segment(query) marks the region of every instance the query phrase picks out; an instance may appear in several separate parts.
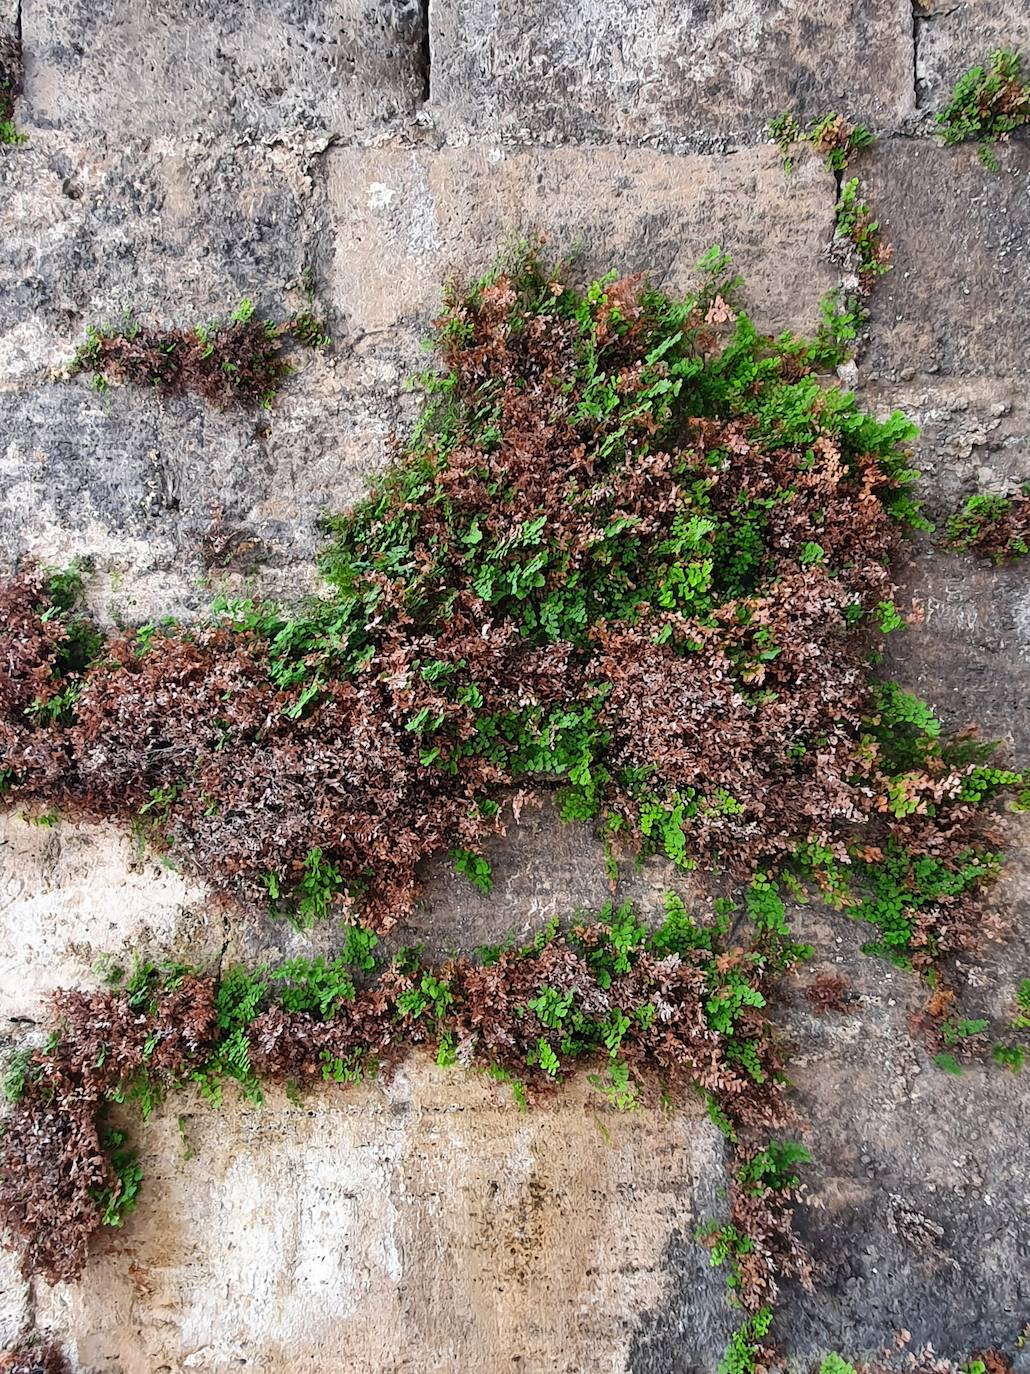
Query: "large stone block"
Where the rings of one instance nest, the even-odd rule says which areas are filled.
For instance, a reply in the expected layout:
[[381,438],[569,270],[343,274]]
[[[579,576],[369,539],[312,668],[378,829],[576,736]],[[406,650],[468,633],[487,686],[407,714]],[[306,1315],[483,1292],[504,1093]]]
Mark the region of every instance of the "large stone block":
[[[148,324],[185,325],[228,314],[246,294],[260,307],[283,317],[285,288],[296,283],[307,260],[303,220],[312,185],[302,158],[283,149],[239,149],[212,154],[165,147],[145,153],[59,145],[53,138],[39,137],[0,160],[0,381],[29,380],[67,360],[89,324],[115,323],[127,311]],[[295,293],[290,299],[295,307],[303,297]]]
[[895,377],[910,372],[1022,377],[1030,342],[1030,144],[1014,143],[1003,151],[1001,172],[984,169],[972,145],[946,149],[920,140],[896,139],[878,145],[863,166],[863,193],[880,222],[885,239],[893,248],[894,270],[877,284],[872,301],[871,341],[860,359],[866,376]]
[[852,5],[844,21],[840,9],[826,0],[739,0],[714,6],[702,0],[529,0],[514,5],[501,0],[433,0],[430,10],[432,108],[438,122],[453,130],[463,128],[498,138],[591,142],[610,139],[711,142],[760,132],[769,118],[789,106],[812,118],[835,108],[882,125],[893,123],[913,107],[911,8],[907,0]]
[[[800,976],[806,982],[817,972],[845,973],[854,1002],[851,1013],[816,1016],[799,997],[786,1020],[799,1051],[789,1070],[814,1162],[805,1172],[814,1204],[799,1211],[797,1222],[819,1268],[812,1294],[790,1287],[776,1317],[800,1366],[815,1365],[828,1349],[842,1350],[855,1363],[896,1346],[898,1333],[906,1330],[905,1355],[930,1342],[938,1355],[962,1367],[972,1350],[1012,1349],[1026,1316],[1030,1290],[1023,1257],[1030,1242],[1030,1219],[1025,1196],[1030,1158],[1028,1100],[1021,1078],[988,1062],[955,1078],[938,1067],[911,1033],[908,1019],[926,1003],[927,989],[918,977],[858,952],[867,933],[844,913],[797,915],[795,929],[816,947],[818,963]],[[960,1014],[1011,1016],[1018,979],[1030,948],[1023,930],[1015,930],[988,976],[974,965]],[[1029,828],[1022,818],[1023,850],[991,900],[1015,899],[1017,910],[1030,898]]]
[[336,232],[335,261],[327,274],[330,297],[351,328],[373,332],[413,318],[425,325],[441,305],[441,281],[450,274],[477,277],[510,241],[543,230],[555,255],[580,247],[575,277],[609,269],[648,272],[656,283],[675,292],[687,288],[697,259],[715,242],[730,252],[747,281],[745,297],[763,328],[812,327],[818,319],[818,298],[836,282],[824,250],[833,220],[833,178],[812,158],[789,181],[784,178],[779,157],[771,147],[750,148],[720,159],[611,148],[508,151],[473,147],[429,151],[334,149],[328,155],[328,201]]
[[334,134],[360,134],[410,119],[423,101],[422,8],[417,0],[324,0],[243,0],[227,5],[214,0],[189,0],[171,7],[125,0],[98,6],[87,0],[22,0],[22,27],[26,59],[26,87],[22,116],[29,126],[60,129],[101,142],[171,137],[184,139],[229,135],[239,141],[270,139],[305,131]]
[[1014,766],[1023,767],[1030,756],[1030,715],[1025,706],[1030,697],[1030,598],[1027,593],[1027,570],[1017,564],[996,569],[987,561],[952,553],[926,552],[902,571],[899,604],[907,606],[912,599],[923,607],[923,622],[891,636],[886,645],[887,672],[904,686],[927,699],[941,713],[949,730],[977,726],[983,738],[1002,740],[1011,747]]
[[[104,1242],[82,1283],[74,1288],[38,1291],[39,1323],[70,1331],[82,1367],[145,1374],[161,1368],[209,1371],[248,1366],[269,1374],[345,1369],[352,1374],[428,1374],[515,1369],[531,1374],[602,1374],[623,1368],[636,1314],[662,1297],[662,1253],[672,1228],[690,1231],[711,1211],[720,1211],[723,1142],[697,1105],[676,1114],[615,1113],[581,1080],[539,1112],[519,1113],[497,1086],[412,1063],[387,1084],[315,1090],[298,1106],[276,1093],[256,1110],[229,1100],[220,1113],[190,1100],[171,1101],[141,1134],[145,1174],[140,1208],[121,1233]],[[696,1246],[695,1330],[684,1346],[703,1368],[715,1367],[727,1313],[722,1280]]]
[[120,387],[100,396],[81,378],[25,390],[0,391],[0,567],[28,554],[51,565],[86,556],[98,575],[89,588],[105,618],[118,616],[128,623],[169,614],[197,614],[211,599],[210,583],[254,594],[295,596],[314,587],[321,515],[344,509],[364,493],[369,475],[386,462],[390,432],[404,425],[409,401],[402,383],[417,351],[407,337],[364,340],[337,361],[310,354],[297,358],[302,367],[269,413],[218,412],[195,398],[165,397],[134,387]]
[[1030,59],[1030,4],[1025,0],[1008,0],[1002,7],[989,0],[917,0],[914,7],[916,42],[916,75],[920,106],[936,111],[946,103],[957,80],[972,67],[986,64],[992,51],[1001,48],[1021,50],[1025,60]]

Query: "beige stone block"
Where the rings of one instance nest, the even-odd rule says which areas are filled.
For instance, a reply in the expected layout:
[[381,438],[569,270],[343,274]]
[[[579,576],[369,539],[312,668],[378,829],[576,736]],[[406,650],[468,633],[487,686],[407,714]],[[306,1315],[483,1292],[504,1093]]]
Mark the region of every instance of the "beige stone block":
[[[436,1374],[517,1369],[527,1374],[604,1374],[624,1369],[636,1314],[663,1296],[663,1252],[673,1230],[691,1231],[714,1201],[724,1146],[696,1105],[674,1115],[613,1112],[582,1079],[542,1109],[520,1114],[499,1086],[412,1061],[390,1083],[314,1090],[297,1106],[275,1092],[260,1109],[229,1100],[220,1113],[187,1099],[172,1100],[141,1134],[145,1177],[140,1206],[121,1232],[108,1234],[80,1285],[39,1292],[40,1320],[70,1331],[82,1366],[148,1374],[159,1368],[221,1372],[241,1364],[275,1374],[308,1368],[362,1374]],[[725,1305],[721,1280],[697,1246],[698,1331]],[[716,1352],[688,1335],[683,1346],[713,1362]]]
[[556,256],[580,248],[574,276],[609,270],[650,273],[656,284],[674,292],[688,288],[696,261],[714,243],[729,252],[748,283],[744,295],[764,328],[813,327],[818,318],[818,298],[836,282],[824,252],[833,218],[833,179],[813,158],[788,181],[774,148],[750,148],[723,158],[612,148],[518,151],[473,147],[429,151],[334,149],[327,155],[329,204],[337,245],[327,284],[334,304],[354,330],[382,330],[413,318],[424,325],[440,306],[442,281],[450,274],[472,279],[489,267],[506,244],[542,230]]
[[50,827],[29,824],[17,809],[0,813],[0,1017],[42,1019],[46,996],[58,987],[97,986],[101,980],[94,966],[101,955],[113,955],[130,972],[134,957],[168,957],[216,968],[223,941],[223,921],[198,884],[188,882],[149,853],[140,856],[130,836],[115,825],[87,826],[58,822]]

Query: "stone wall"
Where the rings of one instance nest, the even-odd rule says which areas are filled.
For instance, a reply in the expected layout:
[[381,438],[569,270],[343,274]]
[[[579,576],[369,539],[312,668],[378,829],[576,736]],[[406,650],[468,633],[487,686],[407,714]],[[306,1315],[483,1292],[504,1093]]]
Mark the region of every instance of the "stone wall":
[[[924,429],[918,452],[931,509],[1029,475],[1030,143],[1013,140],[990,175],[970,148],[940,149],[931,119],[957,76],[999,43],[1030,46],[1028,0],[862,0],[850,8],[816,0],[174,0],[0,0],[0,23],[23,40],[26,79],[16,118],[29,142],[0,151],[0,560],[91,558],[90,605],[107,624],[200,613],[217,591],[295,595],[312,584],[318,515],[355,499],[412,413],[404,388],[448,273],[477,274],[509,238],[543,230],[557,251],[580,245],[583,272],[615,265],[677,288],[712,242],[732,253],[761,326],[809,328],[837,274],[828,257],[838,184],[815,156],[787,178],[762,129],[785,106],[811,118],[834,108],[871,126],[880,140],[856,168],[894,250],[894,271],[877,287],[855,374],[870,407],[903,406]],[[329,1370],[373,1374],[608,1374],[714,1370],[735,1318],[692,1230],[723,1207],[722,1140],[701,1113],[611,1115],[581,1086],[542,1114],[523,1116],[486,1085],[420,1067],[385,1083],[212,1111],[189,1098],[168,1104],[141,1134],[147,1176],[141,1209],[104,1244],[81,1284],[50,1290],[3,1267],[0,1342],[54,1331],[79,1369],[103,1374]],[[1011,1349],[1030,1312],[1030,1149],[1025,1084],[994,1072],[944,1079],[908,1037],[907,1019],[921,1001],[915,980],[863,957],[847,919],[797,912],[818,953],[782,1013],[798,1046],[795,1079],[815,1161],[804,1229],[822,1267],[814,1296],[787,1292],[781,1333],[799,1368],[834,1347],[856,1356],[890,1346],[901,1328],[956,1360],[992,1344]],[[0,1014],[8,1043],[30,1039],[50,988],[92,982],[97,954],[142,951],[212,963],[305,949],[302,937],[213,910],[206,895],[105,827],[33,828],[13,813],[0,817]],[[302,270],[312,269],[336,339],[332,354],[307,358],[272,413],[257,421],[168,398],[53,379],[90,324],[133,310],[143,321],[176,325],[227,313],[245,293],[270,310],[299,304]],[[927,615],[892,650],[895,676],[939,706],[950,725],[971,721],[1030,756],[1030,606],[1025,569],[995,571],[926,546],[906,574]],[[434,868],[414,933],[439,947],[470,946],[607,897],[600,845],[531,807],[492,856],[497,882],[489,899]],[[1008,822],[1009,874],[991,898],[1009,931],[970,975],[998,1009],[1030,967],[1030,836],[1025,817]],[[796,994],[802,982],[829,966],[845,968],[864,1002],[860,1019],[819,1020]],[[626,884],[651,911],[673,876],[655,861]],[[235,551],[227,569],[210,568],[204,537],[217,519]]]

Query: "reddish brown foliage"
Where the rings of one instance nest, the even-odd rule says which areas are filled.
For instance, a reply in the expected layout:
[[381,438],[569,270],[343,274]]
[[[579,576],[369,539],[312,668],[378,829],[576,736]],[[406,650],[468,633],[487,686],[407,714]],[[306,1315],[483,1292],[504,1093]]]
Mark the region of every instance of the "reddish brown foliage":
[[[553,1032],[530,1005],[545,987],[566,998],[596,1027],[625,1012],[619,1054],[636,1084],[656,1083],[679,1097],[699,1088],[739,1125],[776,1126],[786,1115],[778,1074],[782,1065],[763,1012],[752,1005],[740,1009],[732,1038],[709,1027],[705,1006],[722,979],[734,975],[757,991],[766,979],[762,965],[734,947],[714,957],[698,948],[662,957],[644,951],[606,987],[591,961],[608,928],[581,929],[577,947],[558,937],[536,952],[503,954],[488,967],[457,959],[430,973],[418,964],[395,964],[324,1017],[267,998],[245,1018],[250,1076],[273,1083],[307,1084],[388,1066],[414,1047],[436,1052],[445,1043],[454,1062],[521,1081],[547,1095],[579,1064],[569,1055],[549,1070],[534,1058],[534,1049]],[[22,1249],[25,1269],[53,1280],[74,1278],[84,1266],[90,1237],[101,1224],[105,1203],[119,1182],[103,1137],[108,1097],[129,1095],[143,1074],[151,1095],[194,1077],[222,1073],[226,1019],[216,1009],[213,979],[187,976],[150,994],[61,992],[54,997],[55,1047],[34,1052],[0,1143],[0,1219],[10,1239]],[[428,978],[447,988],[447,1004],[430,1015],[417,999]],[[583,1051],[605,1067],[611,1063],[594,1029],[600,1052]],[[771,1258],[774,1242],[763,1238],[756,1263]],[[734,1046],[746,1045],[754,1073],[746,1070]],[[633,1009],[651,1004],[650,1018],[637,1017]]]
[[804,997],[816,1015],[824,1015],[828,1013],[847,1014],[852,1008],[853,999],[849,981],[844,975],[829,973],[821,973],[804,990]]
[[57,1344],[49,1341],[45,1341],[38,1345],[23,1345],[14,1350],[0,1353],[0,1374],[72,1374],[71,1365]]

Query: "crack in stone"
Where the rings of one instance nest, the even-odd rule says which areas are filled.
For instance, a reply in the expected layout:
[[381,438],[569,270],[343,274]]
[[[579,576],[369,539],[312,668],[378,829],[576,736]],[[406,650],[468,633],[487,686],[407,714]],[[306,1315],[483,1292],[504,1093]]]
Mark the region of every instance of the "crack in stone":
[[421,22],[420,64],[422,79],[422,104],[429,104],[431,97],[431,68],[432,64],[430,22],[430,0],[420,0]]
[[914,108],[918,111],[921,106],[921,99],[919,69],[919,55],[920,37],[923,25],[927,22],[927,15],[920,13],[920,0],[912,0],[912,74],[914,98]]

